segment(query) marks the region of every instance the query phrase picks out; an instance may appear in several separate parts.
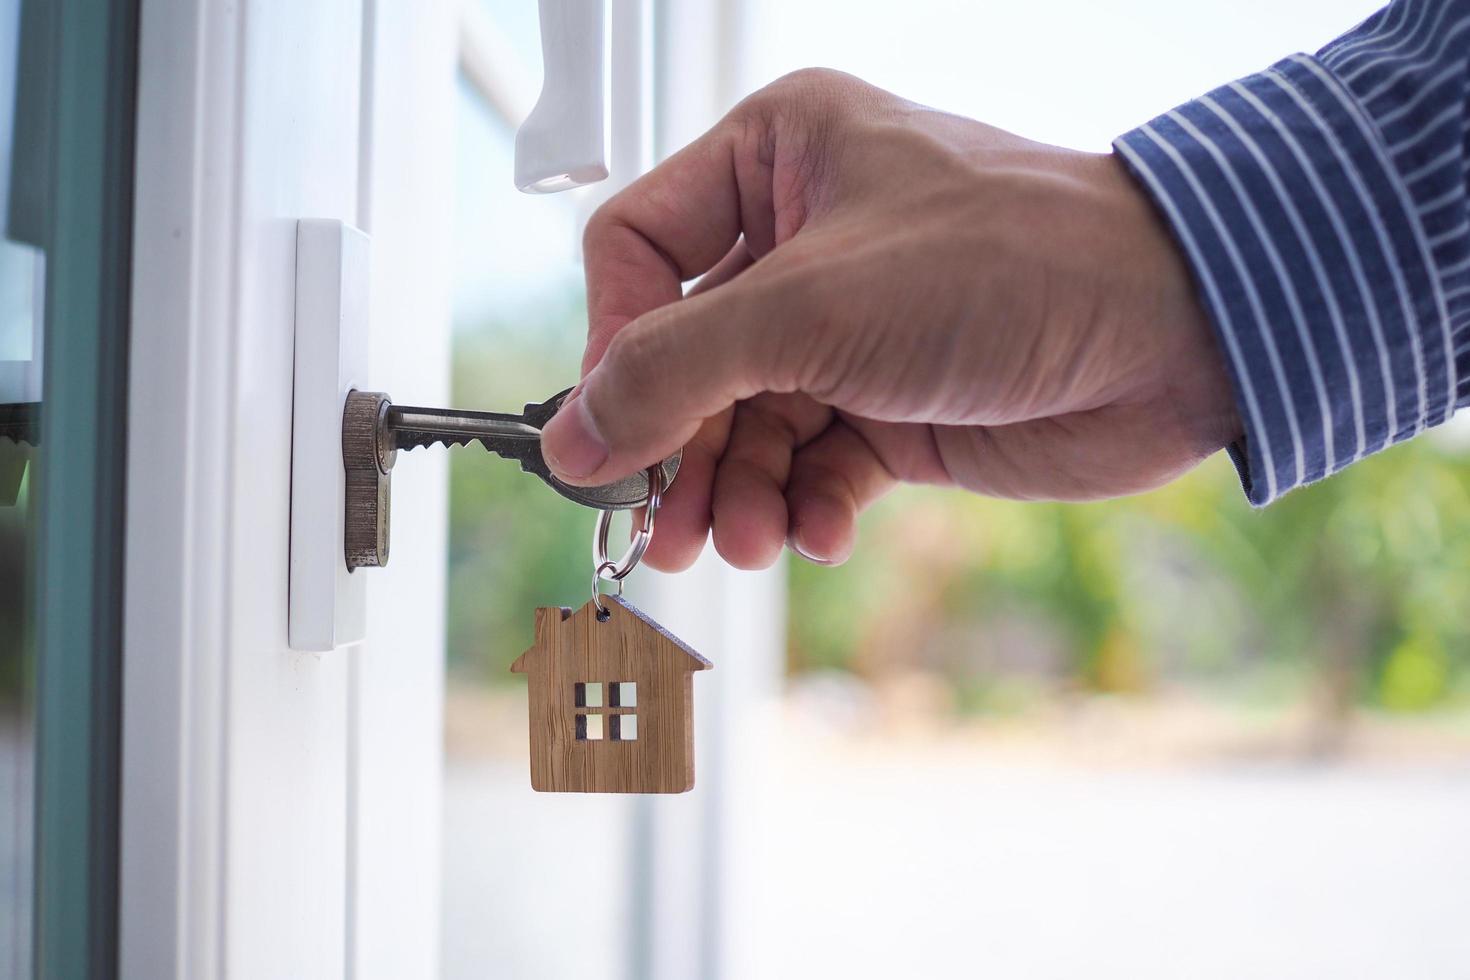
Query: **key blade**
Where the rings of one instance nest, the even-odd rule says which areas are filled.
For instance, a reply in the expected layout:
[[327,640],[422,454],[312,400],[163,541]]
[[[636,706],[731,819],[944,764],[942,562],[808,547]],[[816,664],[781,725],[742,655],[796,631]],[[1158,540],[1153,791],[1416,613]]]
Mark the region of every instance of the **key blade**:
[[[522,470],[536,476],[563,497],[590,508],[605,510],[631,509],[645,504],[649,495],[647,472],[638,472],[613,483],[588,487],[571,486],[555,479],[545,461],[540,448],[541,428],[554,416],[562,401],[571,392],[569,388],[539,403],[529,403],[520,415],[392,405],[387,411],[386,423],[391,435],[391,448],[408,450],[435,445],[451,447],[478,441],[488,451],[520,463]],[[663,461],[664,486],[668,487],[676,476],[682,457],[682,450]]]
[[523,462],[527,452],[536,452],[538,457],[541,428],[554,416],[562,401],[573,390],[569,387],[542,402],[528,403],[519,415],[503,413],[401,406],[390,406],[386,422],[392,436],[392,448],[409,450],[439,444],[448,447],[464,445],[478,439],[488,451]]
[[477,439],[487,441],[486,448],[499,452],[498,445],[504,441],[508,449],[516,445],[540,444],[540,429],[523,421],[521,417],[492,413],[396,406],[388,409],[387,424],[393,436],[392,446],[396,449],[410,449],[441,443],[447,446],[464,445]]

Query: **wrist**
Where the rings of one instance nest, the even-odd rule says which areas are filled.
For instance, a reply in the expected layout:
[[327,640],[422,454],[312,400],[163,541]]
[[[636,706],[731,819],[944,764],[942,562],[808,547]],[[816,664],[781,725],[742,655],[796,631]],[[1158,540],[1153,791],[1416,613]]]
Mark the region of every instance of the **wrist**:
[[1110,193],[1126,199],[1118,205],[1120,224],[1129,228],[1115,260],[1131,261],[1136,267],[1126,274],[1122,287],[1148,297],[1133,326],[1141,335],[1139,357],[1133,361],[1149,376],[1142,379],[1145,391],[1158,398],[1161,417],[1187,452],[1202,459],[1239,441],[1244,434],[1228,360],[1186,256],[1169,227],[1144,190],[1116,154],[1098,156]]

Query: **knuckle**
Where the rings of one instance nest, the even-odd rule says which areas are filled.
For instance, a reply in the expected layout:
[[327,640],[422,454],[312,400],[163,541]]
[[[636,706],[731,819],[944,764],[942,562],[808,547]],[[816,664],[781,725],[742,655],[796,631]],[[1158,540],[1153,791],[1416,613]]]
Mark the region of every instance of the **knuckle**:
[[609,237],[618,223],[614,210],[616,195],[597,207],[587,221],[583,230],[582,238],[583,254],[593,251]]
[[796,124],[796,128],[811,135],[815,146],[830,143],[862,113],[866,102],[865,91],[870,87],[852,76],[827,69],[804,69],[775,84],[780,98],[776,108],[779,113]]
[[807,67],[790,72],[768,85],[767,90],[785,95],[811,99],[839,99],[867,85],[859,79],[842,71],[823,67]]
[[739,123],[746,124],[754,119],[773,129],[784,123],[808,129],[817,124],[840,119],[850,107],[861,101],[861,93],[870,87],[853,76],[828,68],[803,68],[780,77],[748,97],[730,113]]
[[801,224],[809,214],[830,207],[855,135],[887,111],[883,107],[892,96],[851,75],[827,68],[805,68],[782,77],[752,96],[737,113],[737,121],[757,137],[758,158],[773,171],[773,190],[778,207]]

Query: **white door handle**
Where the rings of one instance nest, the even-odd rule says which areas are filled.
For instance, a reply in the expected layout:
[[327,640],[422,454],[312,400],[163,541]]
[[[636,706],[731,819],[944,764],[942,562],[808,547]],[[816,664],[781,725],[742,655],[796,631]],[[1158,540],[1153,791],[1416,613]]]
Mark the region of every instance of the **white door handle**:
[[516,136],[515,183],[522,192],[551,193],[599,181],[608,177],[606,71],[606,0],[539,0],[544,77],[541,95]]

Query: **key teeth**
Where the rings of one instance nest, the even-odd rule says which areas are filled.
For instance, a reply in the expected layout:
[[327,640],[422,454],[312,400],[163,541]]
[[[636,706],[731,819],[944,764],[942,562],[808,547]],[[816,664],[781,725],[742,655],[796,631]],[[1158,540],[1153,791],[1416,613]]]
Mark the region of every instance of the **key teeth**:
[[[426,448],[438,445],[450,448],[469,445],[477,441],[489,453],[504,456],[503,447],[498,447],[485,437],[465,435],[461,436],[405,430],[399,430],[395,433],[394,448],[403,451],[412,451],[419,448]],[[523,472],[538,473],[529,464],[525,458],[519,460]]]
[[485,451],[502,458],[514,458],[519,464],[522,472],[530,473],[540,476],[539,471],[532,465],[532,461],[529,457],[524,455],[513,457],[508,457],[503,447],[498,447],[492,444],[488,439],[482,437],[474,440],[479,442]]
[[426,448],[439,445],[449,448],[467,445],[476,439],[467,435],[463,437],[433,433],[417,433],[411,435],[400,430],[394,440],[396,449],[404,451],[410,451],[420,448]]

